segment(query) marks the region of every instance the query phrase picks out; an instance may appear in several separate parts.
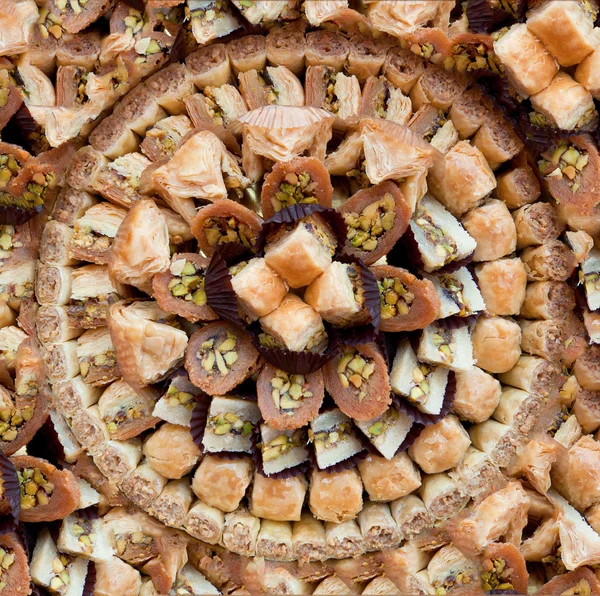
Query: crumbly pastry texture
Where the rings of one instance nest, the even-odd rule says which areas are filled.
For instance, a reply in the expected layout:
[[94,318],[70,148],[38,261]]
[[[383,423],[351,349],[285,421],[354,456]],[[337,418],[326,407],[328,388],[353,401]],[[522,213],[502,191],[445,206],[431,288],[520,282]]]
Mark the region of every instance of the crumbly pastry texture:
[[567,596],[600,594],[600,298],[600,163],[598,121],[600,34],[596,2],[546,0],[449,2],[197,0],[0,0],[0,595],[197,596],[212,594],[531,594]]

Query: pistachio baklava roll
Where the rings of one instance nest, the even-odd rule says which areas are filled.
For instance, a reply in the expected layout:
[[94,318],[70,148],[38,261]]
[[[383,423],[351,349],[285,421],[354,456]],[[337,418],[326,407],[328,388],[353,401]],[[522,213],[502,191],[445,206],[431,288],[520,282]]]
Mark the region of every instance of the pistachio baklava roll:
[[316,518],[324,521],[340,523],[355,518],[363,507],[363,500],[362,496],[363,486],[358,473],[352,469],[330,473],[313,468],[310,479],[309,502],[310,510]]
[[185,523],[185,529],[188,534],[200,540],[209,544],[217,544],[221,539],[224,527],[224,513],[218,509],[206,504],[201,501],[197,501],[188,511]]
[[391,512],[402,535],[407,541],[424,530],[433,527],[434,519],[431,513],[425,506],[419,495],[412,493],[393,501],[390,505]]
[[501,386],[499,381],[476,366],[468,371],[456,373],[456,394],[451,410],[462,419],[475,423],[483,422],[490,417],[498,405],[501,393]]
[[435,107],[445,110],[449,109],[453,102],[465,91],[467,84],[467,80],[463,75],[459,75],[451,71],[447,71],[442,67],[432,64],[427,64],[423,73],[418,80],[413,86],[410,92],[410,97],[415,110],[424,104],[429,103]]
[[350,50],[350,42],[340,33],[332,31],[322,30],[310,32],[306,36],[306,41],[305,58],[307,67],[315,66],[330,67],[336,71],[340,71],[344,65],[348,57]]
[[526,165],[515,167],[497,176],[497,187],[495,193],[496,197],[504,201],[509,209],[516,209],[536,201],[540,195],[540,184],[532,169]]
[[330,522],[325,522],[325,528],[326,542],[331,554],[332,558],[339,559],[344,559],[350,557],[355,557],[364,553],[366,549],[366,545],[364,541],[358,524],[353,519],[338,523]]
[[[77,259],[102,265],[107,265],[111,246],[119,228],[127,213],[124,209],[114,206],[109,203],[103,202],[90,207],[83,216],[76,220],[72,229],[72,236],[68,242],[67,249],[70,256]],[[69,264],[63,260],[62,264]]]
[[516,364],[510,371],[503,373],[498,377],[501,382],[526,391],[542,395],[547,395],[551,391],[553,386],[558,381],[559,370],[554,364],[542,358],[528,355],[522,355]]
[[324,524],[313,516],[310,512],[304,511],[301,515],[301,520],[293,523],[292,536],[292,548],[294,557],[301,563],[317,561],[324,561],[328,556],[328,549],[325,537],[325,531]]
[[170,159],[174,153],[177,146],[184,136],[188,135],[193,129],[192,121],[185,115],[177,115],[163,118],[157,122],[154,126],[147,130],[144,139],[140,145],[140,151],[152,162],[159,162]]
[[230,62],[227,53],[227,48],[226,44],[216,43],[198,49],[186,56],[185,62],[190,72],[190,79],[199,90],[209,85],[219,87],[231,81],[232,77]]
[[240,24],[237,17],[232,12],[232,7],[216,3],[216,0],[192,0],[191,2],[187,2],[186,15],[191,21],[191,31],[195,40],[199,46],[204,46],[213,39],[226,36],[239,28]]
[[288,25],[281,28],[274,27],[270,30],[265,39],[265,44],[266,52],[269,63],[278,66],[284,66],[297,76],[301,74],[304,68],[306,45],[306,41],[304,33],[300,28],[297,28],[292,25]]
[[76,355],[78,363],[78,369],[81,373],[83,380],[88,384],[95,386],[104,386],[120,378],[120,373],[108,327],[101,327],[101,328],[89,330],[83,333],[76,341]]
[[305,81],[306,99],[306,105],[326,110],[330,112],[343,122],[342,124],[337,123],[333,126],[343,128],[359,115],[361,95],[360,85],[356,76],[348,76],[340,72],[331,66],[314,65],[307,68]]
[[0,93],[4,100],[0,103],[4,104],[0,108],[0,129],[3,129],[6,125],[22,106],[23,102],[23,96],[19,88],[15,85],[11,76],[7,68],[0,68]]
[[422,484],[419,490],[419,494],[425,506],[431,513],[436,520],[445,520],[457,514],[465,505],[469,501],[469,496],[464,493],[462,485],[445,473],[437,473],[439,474],[425,475],[423,477]]
[[373,446],[386,458],[391,459],[398,450],[406,438],[413,425],[413,421],[411,417],[399,408],[395,406],[392,406],[381,415],[370,420],[364,421],[356,421],[357,425]]
[[401,125],[407,125],[412,115],[412,105],[409,97],[405,95],[402,91],[391,83],[383,76],[370,76],[364,84],[359,114],[362,117],[374,118],[378,117],[393,121]]
[[366,458],[358,463],[358,469],[365,489],[371,501],[376,502],[387,502],[402,498],[418,489],[421,484],[421,476],[418,468],[406,453],[400,452],[389,459],[376,455],[369,454]]
[[201,92],[184,98],[187,111],[194,125],[200,127],[211,124],[217,127],[227,127],[235,120],[248,111],[246,102],[235,86],[229,84],[225,84],[219,87],[207,86]]
[[177,480],[172,480],[167,483],[159,496],[153,502],[148,511],[153,516],[166,525],[172,527],[180,528],[184,526],[186,519],[193,497],[188,477]]
[[260,418],[260,412],[255,402],[231,397],[214,397],[211,403],[207,418],[206,426],[202,440],[205,451],[211,453],[232,452],[250,453],[253,447],[252,438],[254,429]]
[[324,375],[325,387],[336,403],[345,414],[357,420],[370,420],[382,414],[389,406],[391,402],[390,394],[391,388],[385,358],[376,344],[364,344],[355,347],[351,346],[343,346],[340,355],[329,362],[324,369]]
[[254,69],[244,72],[240,72],[238,76],[241,94],[250,110],[263,106],[274,104],[285,106],[304,106],[304,89],[298,78],[288,69],[284,66],[273,67],[268,65],[264,70],[260,71]]
[[513,368],[521,355],[521,329],[516,322],[507,318],[492,316],[494,317],[482,317],[478,319],[471,335],[473,350],[473,355],[478,366],[487,372],[496,373],[505,373]]
[[500,467],[505,467],[511,460],[515,454],[520,441],[517,432],[509,426],[491,419],[482,423],[476,424],[469,428],[469,433],[473,446],[484,452],[489,456],[493,463]]
[[152,468],[146,460],[142,460],[142,462],[120,483],[119,488],[133,504],[145,510],[147,510],[158,497],[160,495],[168,481],[164,476]]
[[592,593],[597,590],[600,590],[600,582],[593,572],[587,566],[555,576],[539,588],[538,593],[542,596],[550,596],[557,593],[563,593],[570,590],[588,590]]
[[408,94],[422,74],[424,69],[422,60],[409,50],[398,46],[393,46],[388,49],[383,66],[383,74],[389,81],[403,93]]
[[359,514],[357,520],[362,534],[366,544],[367,551],[377,551],[397,546],[400,541],[399,531],[387,504],[367,502]]
[[444,590],[448,593],[461,593],[461,590],[472,588],[479,582],[479,571],[475,562],[467,558],[458,548],[453,545],[445,545],[434,554],[427,567],[427,573],[430,580],[436,591]]
[[260,520],[243,507],[239,508],[225,516],[225,527],[223,532],[222,541],[225,547],[232,552],[245,556],[254,556],[256,553],[256,544],[260,528]]
[[529,281],[566,281],[577,267],[575,258],[571,250],[562,242],[558,240],[550,240],[539,246],[535,247],[529,247],[524,250],[521,257],[526,269]]
[[238,385],[254,372],[259,355],[247,335],[242,335],[240,330],[229,322],[219,321],[210,324],[197,331],[191,336],[186,354],[185,365],[191,381],[197,386],[211,395],[223,395]]

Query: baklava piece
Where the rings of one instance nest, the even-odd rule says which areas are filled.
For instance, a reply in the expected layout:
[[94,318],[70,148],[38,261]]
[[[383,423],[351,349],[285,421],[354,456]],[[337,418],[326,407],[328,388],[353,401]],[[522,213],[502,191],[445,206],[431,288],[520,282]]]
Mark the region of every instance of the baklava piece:
[[555,364],[537,356],[522,355],[512,369],[507,372],[501,374],[497,377],[501,382],[538,395],[546,396],[557,386],[559,379],[559,370]]
[[388,51],[383,66],[383,74],[389,81],[404,93],[408,94],[423,72],[424,68],[424,63],[412,52],[399,46],[392,46]]
[[201,89],[210,84],[218,87],[230,81],[231,77],[231,67],[229,59],[227,55],[227,45],[216,43],[198,49],[186,56],[185,62],[190,72],[190,78],[196,87]]
[[299,521],[307,487],[307,481],[303,475],[287,478],[268,478],[256,472],[252,489],[248,497],[252,514],[258,517],[275,521]]
[[185,529],[188,534],[208,544],[216,544],[220,541],[224,527],[224,513],[218,509],[206,504],[201,501],[197,501],[188,511],[185,522]]
[[128,475],[134,471],[142,457],[142,451],[139,439],[135,438],[127,441],[109,441],[101,445],[97,451],[91,453],[95,464],[103,475],[110,481],[114,483],[119,483]]
[[304,106],[304,89],[298,78],[285,66],[268,66],[261,71],[255,69],[249,70],[238,75],[241,94],[250,110],[266,105]]
[[361,452],[363,448],[357,436],[350,419],[338,409],[324,412],[311,421],[311,427],[309,433],[309,438],[314,447],[317,464],[320,469],[325,469],[349,458]]
[[371,501],[378,502],[387,502],[399,499],[408,495],[419,488],[421,484],[421,476],[418,468],[406,453],[400,452],[387,459],[378,455],[369,454],[366,458],[358,463],[358,469],[365,489]]
[[161,119],[151,128],[146,133],[144,139],[140,145],[140,151],[152,162],[159,162],[170,159],[173,155],[180,141],[193,130],[192,122],[187,116],[183,115],[167,116]]
[[412,427],[413,423],[412,419],[404,412],[393,405],[382,414],[370,420],[362,421],[356,421],[356,424],[370,442],[382,455],[388,459],[392,459],[395,454],[404,441]]
[[520,441],[517,432],[509,426],[491,419],[484,422],[474,425],[469,428],[469,433],[473,446],[481,451],[486,453],[495,464],[500,467],[507,466],[515,454]]
[[458,514],[468,502],[469,498],[465,493],[462,484],[445,473],[437,473],[439,474],[424,475],[422,479],[422,484],[419,490],[419,495],[428,511],[431,513],[436,520],[446,520]]
[[422,332],[417,353],[417,358],[420,362],[445,367],[457,372],[470,370],[475,362],[473,358],[473,345],[467,325],[452,326],[444,323],[444,319],[433,323],[425,328]]
[[348,56],[350,47],[348,41],[341,33],[332,31],[320,30],[309,33],[306,38],[306,44],[305,57],[307,66],[325,66],[330,67],[338,71],[342,68]]
[[362,117],[374,118],[378,117],[393,121],[401,125],[406,125],[412,116],[412,104],[409,97],[407,96],[384,76],[371,76],[365,82],[362,95],[359,115]]
[[94,586],[94,591],[97,596],[111,596],[117,589],[122,596],[134,596],[138,595],[142,585],[142,581],[140,572],[128,564],[114,556],[111,560],[98,562],[95,567],[96,573],[96,580]]
[[122,481],[119,486],[124,495],[134,504],[139,507],[147,510],[162,492],[167,482],[167,479],[151,467],[148,462],[144,460],[137,466],[135,470]]
[[305,36],[303,31],[292,24],[279,28],[272,28],[267,35],[265,39],[265,46],[267,57],[269,62],[276,65],[283,65],[297,76],[301,75],[304,68],[306,44]]
[[325,560],[327,558],[328,550],[325,539],[325,531],[323,523],[315,518],[310,512],[304,511],[301,515],[301,520],[293,523],[292,530],[292,546],[294,557],[302,564]]
[[596,591],[600,590],[600,582],[596,576],[589,568],[584,567],[554,577],[546,583],[536,592],[541,596],[551,596],[554,594],[567,594],[571,591],[585,594],[588,591],[591,595]]
[[104,525],[101,518],[92,518],[88,516],[83,516],[75,512],[65,518],[62,522],[57,542],[57,549],[62,553],[95,561],[109,561],[113,555],[113,550],[108,530]]
[[31,570],[28,564],[28,553],[22,539],[15,533],[10,533],[6,532],[0,538],[0,544],[2,559],[0,579],[0,583],[7,594],[12,594],[20,596],[29,594],[32,590],[30,574]]
[[105,386],[120,378],[120,374],[111,338],[107,327],[85,331],[75,342],[75,353],[77,365],[77,373],[74,364],[73,369],[74,374],[64,376],[73,378],[79,372],[86,383],[93,386]]
[[463,555],[460,550],[453,545],[446,545],[436,552],[433,556],[427,567],[427,573],[432,584],[437,591],[444,591],[448,594],[456,593],[461,593],[461,588],[474,587],[479,583],[479,572],[475,563]]
[[461,490],[470,497],[476,500],[489,491],[490,485],[494,486],[496,482],[500,482],[502,478],[499,468],[494,464],[489,456],[471,445],[460,463],[453,469],[448,472],[449,476],[460,483]]
[[497,180],[496,197],[504,201],[510,209],[516,209],[524,205],[534,203],[540,195],[541,191],[539,182],[532,169],[528,165],[523,165],[509,170],[503,173],[498,175]]
[[192,384],[184,370],[180,370],[170,378],[166,390],[156,403],[152,415],[173,424],[184,426],[190,426],[191,417],[195,404],[195,399],[201,395],[201,391]]
[[[529,314],[526,310],[529,302],[526,297],[537,287],[537,283],[552,284],[558,282],[539,282],[532,284],[527,284],[527,273],[523,262],[518,257],[485,262],[474,267],[478,286],[485,303],[485,310],[491,314],[508,316],[520,314],[529,318],[538,318]],[[571,291],[566,284],[562,284],[566,289],[561,294]],[[559,291],[552,291],[558,297]],[[539,300],[536,295],[535,302]],[[545,291],[549,291],[548,286]]]
[[465,91],[467,84],[467,78],[450,71],[446,71],[443,67],[432,64],[426,64],[424,71],[409,93],[413,104],[413,109],[417,109],[424,104],[429,103],[434,107],[446,110],[450,108],[454,101]]
[[313,469],[310,480],[309,502],[310,510],[316,518],[328,522],[340,523],[354,519],[363,507],[363,485],[357,472],[351,469],[338,472],[329,473]]
[[164,524],[171,527],[180,528],[184,526],[193,498],[189,480],[187,477],[177,480],[172,480],[167,483],[160,494],[153,502],[148,511],[152,516],[156,518]]
[[478,286],[475,282],[471,273],[467,268],[460,268],[456,272],[434,275],[424,275],[425,278],[431,281],[434,285],[440,300],[440,307],[437,314],[439,319],[454,315],[464,317],[472,315],[486,309],[486,305]]
[[261,423],[260,427],[261,441],[260,445],[263,471],[266,476],[270,476],[301,464],[308,460],[308,452],[306,448],[307,440],[306,433],[302,429],[281,431]]
[[240,507],[225,516],[225,527],[222,539],[224,546],[232,552],[245,556],[254,556],[256,552],[256,544],[260,528],[260,520],[250,513],[244,507]]
[[532,486],[541,494],[545,494],[549,490],[551,483],[550,472],[553,465],[557,458],[558,450],[558,445],[545,437],[540,437],[528,441],[518,452],[518,457],[514,463],[509,469],[510,474],[514,476],[520,475],[527,479]]
[[192,335],[186,353],[185,366],[192,383],[210,395],[222,395],[234,388],[251,375],[255,370],[259,354],[252,345],[250,338],[246,335],[241,335],[239,328],[230,323],[219,321],[207,325]]
[[480,317],[474,326],[471,336],[473,351],[473,356],[477,365],[484,370],[491,373],[505,373],[515,366],[521,354],[521,329],[517,323],[507,318],[499,317]]
[[183,477],[193,469],[200,458],[200,450],[194,443],[188,428],[167,423],[159,427],[144,443],[143,452],[150,467],[167,479],[178,479]]
[[490,417],[498,405],[501,394],[501,386],[498,380],[474,365],[469,371],[457,372],[455,376],[456,380],[456,394],[451,410],[462,419],[476,423],[484,422]]

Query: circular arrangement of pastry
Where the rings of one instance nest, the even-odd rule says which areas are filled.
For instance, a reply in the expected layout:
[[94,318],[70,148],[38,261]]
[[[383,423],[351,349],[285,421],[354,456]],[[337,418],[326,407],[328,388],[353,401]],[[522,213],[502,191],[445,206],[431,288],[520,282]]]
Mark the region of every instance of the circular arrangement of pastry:
[[137,596],[228,594],[493,594],[600,595],[600,460],[600,213],[598,119],[600,41],[596,4],[571,0],[446,2],[191,0],[0,0],[0,595]]

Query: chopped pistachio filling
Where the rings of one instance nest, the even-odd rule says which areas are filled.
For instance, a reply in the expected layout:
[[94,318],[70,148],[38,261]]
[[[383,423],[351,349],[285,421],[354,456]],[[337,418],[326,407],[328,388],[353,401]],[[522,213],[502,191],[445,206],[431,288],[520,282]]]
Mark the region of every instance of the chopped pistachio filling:
[[389,193],[385,193],[382,198],[366,206],[360,213],[352,212],[344,214],[344,220],[348,229],[348,239],[353,247],[357,248],[364,251],[370,252],[376,249],[380,238],[393,227],[395,220],[395,202],[393,196]]
[[447,58],[444,62],[445,68],[449,69],[453,67],[459,72],[468,72],[476,70],[488,70],[495,74],[501,74],[503,71],[503,67],[492,49],[488,48],[485,44],[481,43],[476,45],[463,43],[464,44],[455,44],[452,48],[452,56]]
[[459,316],[466,316],[471,314],[472,312],[465,302],[464,293],[464,285],[451,275],[445,274],[439,277],[440,284],[446,294],[455,304],[460,310],[456,314]]
[[600,273],[596,272],[584,273],[580,270],[578,274],[579,276],[579,282],[584,284],[585,289],[588,294],[592,294],[600,290]]
[[555,419],[546,430],[547,433],[550,437],[554,437],[562,425],[566,422],[569,417],[569,411],[567,407],[563,405],[559,411]]
[[213,431],[217,435],[233,434],[239,436],[246,437],[252,433],[255,425],[249,420],[243,420],[236,414],[232,412],[227,412],[225,413],[220,413],[209,418],[208,425]]
[[92,521],[80,519],[79,521],[71,526],[71,531],[74,536],[77,537],[78,541],[82,546],[83,551],[89,554],[93,551],[97,537],[96,533],[93,530]]
[[316,432],[313,432],[312,429],[308,429],[308,438],[315,446],[315,448],[322,449],[328,449],[333,448],[353,436],[352,423],[348,421],[336,425],[332,428],[328,430]]
[[76,14],[80,14],[83,10],[83,9],[89,0],[55,0],[55,5],[58,10],[65,11],[69,8]]
[[299,203],[314,204],[318,203],[318,199],[313,195],[316,189],[316,185],[309,173],[305,172],[297,174],[293,172],[288,172],[279,186],[279,188],[272,200],[273,209],[277,212],[286,207]]
[[571,187],[572,192],[576,192],[581,186],[580,177],[589,160],[589,154],[586,152],[572,145],[560,144],[552,153],[549,159],[542,159],[538,161],[538,166],[542,175],[549,178],[555,178],[563,180]]
[[144,23],[144,17],[142,13],[138,10],[130,6],[128,10],[128,14],[123,20],[124,24],[126,27],[126,34],[131,37],[138,33],[143,27]]
[[513,586],[510,581],[512,573],[512,569],[508,567],[504,559],[493,559],[484,563],[485,571],[481,574],[482,585],[483,589],[487,591],[496,589],[501,590],[512,590]]
[[446,123],[448,119],[445,113],[440,109],[436,117],[434,118],[429,127],[422,137],[430,143],[434,137],[437,133]]
[[99,368],[110,369],[116,365],[116,356],[113,350],[107,350],[106,352],[92,356],[87,357],[79,361],[80,372],[84,380],[90,372],[91,366],[98,370]]
[[335,90],[336,78],[338,73],[333,67],[325,67],[323,75],[323,79],[326,85],[326,89],[324,101],[324,108],[336,115],[339,111],[340,103]]
[[3,442],[11,442],[16,440],[20,427],[33,418],[34,411],[32,406],[27,406],[23,408],[7,407],[0,407],[0,436]]
[[347,274],[352,286],[353,293],[355,301],[361,306],[365,304],[364,290],[361,277],[359,272],[356,266],[352,264],[347,267]]
[[181,272],[181,276],[174,276],[172,280],[168,283],[168,289],[174,297],[181,298],[187,301],[193,302],[197,306],[203,306],[207,304],[207,296],[204,288],[205,278],[199,271],[192,262],[186,260]]
[[99,295],[93,298],[87,298],[84,300],[71,300],[67,307],[68,316],[76,321],[80,326],[85,328],[96,326],[101,322],[106,320],[107,311],[110,306],[120,300],[120,296],[114,292],[110,292],[112,293]]
[[22,370],[20,377],[15,384],[15,391],[18,396],[29,398],[33,398],[37,396],[39,389],[37,381],[37,370],[28,369],[26,370]]
[[30,509],[39,506],[47,505],[53,492],[55,487],[38,468],[24,468],[17,471],[20,485],[20,497],[22,509]]
[[255,239],[255,233],[249,226],[240,222],[237,218],[233,217],[210,217],[204,220],[203,224],[205,236],[208,243],[211,247],[232,242],[238,243],[248,248],[253,246]]
[[227,3],[226,0],[217,0],[214,2],[206,5],[202,7],[196,8],[190,11],[189,7],[186,6],[185,11],[186,19],[195,19],[199,21],[203,24],[208,24],[219,18],[221,18],[226,11],[226,7]]
[[279,93],[275,88],[272,80],[267,70],[261,70],[257,72],[260,85],[264,88],[264,94],[265,100],[269,105],[273,104],[277,101]]
[[0,225],[0,251],[7,252],[14,248],[21,248],[23,245],[21,241],[15,240],[15,236],[16,230],[15,226],[11,225]]
[[123,404],[107,423],[107,430],[111,435],[117,432],[123,424],[135,420],[139,420],[143,414],[140,404],[132,405]]
[[203,342],[200,350],[197,354],[197,358],[201,361],[201,365],[205,372],[210,375],[217,373],[224,375],[228,374],[233,366],[237,361],[239,357],[237,349],[237,339],[235,334],[227,331],[227,338],[215,336],[208,339]]
[[27,281],[20,283],[16,282],[4,286],[0,286],[0,303],[5,302],[12,298],[29,298],[33,296],[33,284],[31,281]]
[[437,581],[433,582],[436,596],[446,596],[450,590],[456,586],[471,584],[474,580],[474,576],[470,573],[466,573],[461,571],[451,573],[446,577],[445,577],[443,582]]
[[366,159],[364,158],[364,154],[361,153],[361,155],[357,161],[356,167],[346,172],[346,177],[355,182],[361,189],[368,188],[371,184],[369,179],[366,173]]
[[456,343],[453,339],[452,332],[447,329],[440,329],[439,331],[433,334],[432,339],[434,346],[435,346],[445,362],[452,362],[456,348]]
[[370,425],[367,429],[367,434],[368,438],[373,440],[383,436],[391,426],[395,423],[398,418],[398,409],[391,407],[381,416],[379,420]]
[[3,580],[3,575],[8,571],[13,564],[15,560],[15,555],[13,550],[5,547],[0,547],[0,593],[7,587],[7,583],[5,577]]
[[127,534],[116,534],[115,538],[117,553],[120,556],[124,554],[127,548],[129,543],[136,546],[149,547],[153,544],[154,540],[152,536],[147,535],[140,531]]
[[52,563],[52,572],[54,575],[50,581],[49,588],[53,593],[60,594],[64,594],[68,589],[70,580],[69,565],[73,562],[74,558],[64,554],[59,553]]
[[11,154],[2,154],[0,157],[0,188],[5,188],[8,183],[15,177],[18,175],[22,167],[16,158]]
[[173,385],[171,385],[167,391],[165,395],[165,400],[169,406],[183,406],[190,410],[194,408],[195,403],[194,400],[194,396],[190,393],[180,390]]
[[225,125],[224,117],[225,117],[222,109],[218,103],[214,92],[215,88],[211,86],[207,86],[203,91],[204,98],[204,102],[207,109],[209,115],[215,124],[220,125]]
[[74,226],[74,233],[72,239],[72,245],[76,247],[82,248],[94,251],[104,251],[109,249],[111,244],[111,238],[97,232],[88,226],[82,225],[81,226],[77,221]]
[[[561,554],[561,546],[557,546],[551,554],[541,559],[541,561],[545,566],[549,567],[549,571],[552,576],[557,575],[561,575],[567,573],[567,570],[563,562]],[[573,592],[576,594],[578,592]]]
[[431,390],[428,378],[430,374],[434,371],[434,367],[428,365],[424,363],[419,363],[419,365],[414,368],[412,372],[411,379],[414,384],[410,391],[410,395],[406,398],[416,404],[424,404],[428,398]]
[[427,60],[431,59],[435,52],[435,48],[433,44],[429,43],[413,43],[410,47],[411,52]]
[[327,248],[332,256],[334,255],[336,247],[334,238],[327,228],[320,219],[316,218],[311,215],[303,219],[302,223],[309,232],[315,236],[320,243]]
[[366,383],[375,371],[375,364],[373,360],[361,355],[355,350],[349,350],[343,354],[338,364],[337,369],[338,377],[341,384],[344,389],[353,388],[357,390],[357,397],[360,403],[367,395]]
[[415,298],[414,293],[410,292],[405,285],[401,282],[399,278],[384,278],[377,281],[380,295],[380,309],[382,319],[389,319],[398,316],[407,315]]
[[61,38],[64,32],[64,30],[61,24],[61,19],[55,14],[51,12],[46,8],[40,8],[39,19],[36,21],[42,38],[47,39],[51,36],[57,39]]
[[428,241],[435,246],[435,250],[440,256],[444,258],[446,263],[456,259],[458,253],[456,243],[449,235],[445,234],[444,230],[434,222],[430,214],[427,213],[421,205],[417,210],[414,222],[422,229]]
[[377,117],[386,118],[388,111],[388,106],[391,95],[390,90],[390,86],[385,80],[382,90],[378,94],[375,101],[375,110]]
[[591,587],[588,581],[584,579],[582,579],[574,586],[562,592],[559,596],[592,596],[592,592]]
[[272,461],[283,455],[292,449],[300,446],[305,443],[305,438],[304,433],[300,428],[293,433],[291,437],[283,434],[266,443],[261,444],[262,457],[264,462]]
[[304,375],[290,374],[278,368],[270,382],[272,388],[271,395],[276,408],[281,412],[285,413],[291,416],[294,414],[294,410],[300,407],[304,398],[308,398],[313,396],[309,383]]

